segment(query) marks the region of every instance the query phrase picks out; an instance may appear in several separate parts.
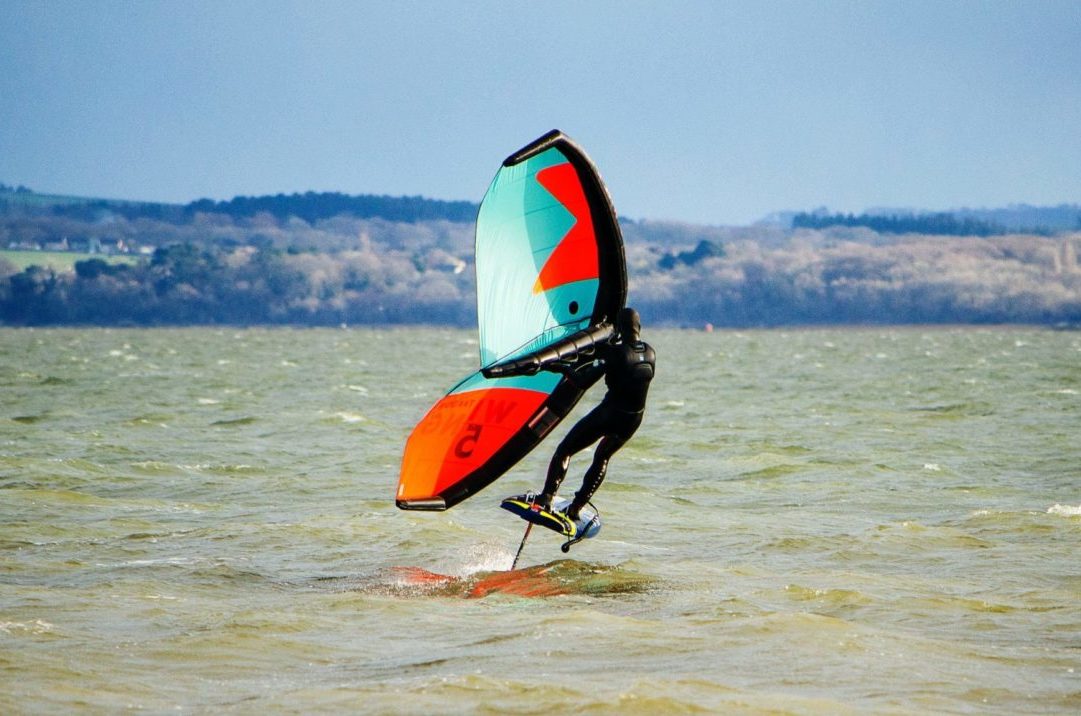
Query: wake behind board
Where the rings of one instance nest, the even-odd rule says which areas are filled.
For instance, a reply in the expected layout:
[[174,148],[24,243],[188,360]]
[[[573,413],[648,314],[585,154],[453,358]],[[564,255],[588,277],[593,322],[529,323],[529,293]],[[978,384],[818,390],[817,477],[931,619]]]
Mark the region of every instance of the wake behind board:
[[562,551],[566,553],[572,545],[582,540],[596,536],[602,526],[598,512],[589,504],[581,509],[578,521],[571,521],[565,513],[572,501],[557,496],[553,500],[551,510],[546,510],[535,503],[536,495],[531,493],[505,498],[500,506],[527,521],[548,528],[568,538],[562,546]]

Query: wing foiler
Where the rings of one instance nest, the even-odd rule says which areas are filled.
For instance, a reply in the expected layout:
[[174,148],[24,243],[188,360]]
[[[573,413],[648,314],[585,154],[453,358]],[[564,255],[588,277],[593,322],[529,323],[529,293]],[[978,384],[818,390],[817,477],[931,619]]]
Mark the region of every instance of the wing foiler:
[[426,413],[406,442],[395,503],[402,509],[444,510],[475,494],[506,472],[535,447],[571,410],[585,391],[562,374],[538,369],[553,361],[586,361],[593,345],[612,336],[611,322],[626,299],[626,272],[622,239],[614,209],[598,172],[582,149],[556,129],[506,158],[480,204],[475,239],[480,360],[478,370],[458,383]]

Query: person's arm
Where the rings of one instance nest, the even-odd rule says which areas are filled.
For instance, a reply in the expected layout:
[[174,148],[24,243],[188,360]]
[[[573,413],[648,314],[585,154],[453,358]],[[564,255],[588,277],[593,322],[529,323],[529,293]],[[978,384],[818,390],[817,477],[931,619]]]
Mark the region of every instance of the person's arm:
[[544,366],[545,370],[560,373],[581,390],[586,390],[599,380],[605,370],[604,361],[599,359],[579,364],[556,362]]

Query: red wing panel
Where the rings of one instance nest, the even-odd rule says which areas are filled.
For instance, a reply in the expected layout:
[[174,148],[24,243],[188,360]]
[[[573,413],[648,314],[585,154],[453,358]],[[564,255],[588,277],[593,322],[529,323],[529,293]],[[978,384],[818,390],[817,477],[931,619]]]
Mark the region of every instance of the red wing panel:
[[436,497],[480,468],[531,419],[549,395],[539,391],[499,387],[447,395],[434,406],[415,428],[407,441],[397,496],[398,501],[423,500]]
[[598,278],[599,272],[597,248],[590,208],[576,171],[569,162],[544,169],[537,174],[537,181],[575,217],[575,224],[555,248],[541,269],[533,288],[533,293],[539,293],[570,282]]

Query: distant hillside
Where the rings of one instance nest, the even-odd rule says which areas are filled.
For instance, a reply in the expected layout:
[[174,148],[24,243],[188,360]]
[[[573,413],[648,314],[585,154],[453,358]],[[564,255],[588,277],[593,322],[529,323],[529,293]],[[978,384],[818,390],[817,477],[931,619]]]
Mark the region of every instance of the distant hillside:
[[[216,324],[375,325],[419,323],[470,326],[475,322],[474,224],[477,207],[467,202],[444,202],[416,197],[363,197],[309,193],[171,205],[44,195],[22,188],[3,187],[0,193],[0,325],[165,325]],[[649,324],[741,327],[820,324],[1022,323],[1081,326],[1081,230],[1016,231],[991,219],[950,214],[841,216],[818,212],[807,216],[821,224],[794,229],[779,222],[743,227],[711,227],[669,222],[622,220],[631,300]],[[1052,213],[996,215],[998,221],[1051,221]],[[1054,216],[1068,224],[1069,208]]]
[[[949,213],[909,215],[843,214],[816,214],[799,213],[792,218],[792,228],[825,229],[838,226],[849,227],[865,227],[879,233],[896,234],[923,234],[953,236],[978,236],[985,237],[1012,233],[1005,226],[973,218],[960,219]],[[1050,234],[1050,230],[1034,229],[1029,233]]]
[[401,197],[366,195],[352,196],[339,193],[308,193],[300,194],[253,197],[237,197],[229,201],[217,202],[205,199],[190,203],[185,208],[189,213],[204,212],[223,214],[238,218],[255,216],[260,213],[267,213],[279,219],[295,216],[311,223],[341,215],[349,215],[358,218],[379,218],[391,221],[411,222],[437,220],[460,222],[474,222],[479,206],[471,202],[434,200],[418,196]]
[[[176,204],[42,194],[22,186],[14,187],[0,183],[0,216],[46,214],[84,220],[99,220],[112,214],[129,219],[143,218],[174,223],[190,223],[198,214],[215,214],[243,220],[265,214],[281,221],[295,216],[311,224],[339,216],[410,223],[433,221],[473,223],[479,208],[474,202],[437,200],[418,196],[351,195],[334,192],[313,192],[246,197],[242,195],[226,201],[201,199],[185,204]],[[1059,232],[1081,230],[1081,204],[1062,204],[1051,208],[1018,204],[1003,208],[985,209],[962,209],[933,213],[907,209],[874,208],[860,214],[833,214],[824,209],[807,212],[777,212],[759,222],[760,227],[822,229],[834,226],[866,227],[880,233],[910,233],[987,236],[1014,233],[1049,235]],[[709,234],[713,229],[683,224],[645,221],[636,222],[620,217],[623,226],[637,225],[652,234],[674,233],[679,241],[690,227]]]
[[124,200],[114,200],[39,193],[24,186],[12,187],[0,182],[0,215],[6,215],[17,212],[48,210],[55,208],[74,207],[93,205],[108,205],[120,207],[155,206],[162,206],[143,202]]
[[1081,204],[1063,204],[1052,207],[1039,207],[1020,204],[998,209],[959,209],[951,212],[960,219],[973,219],[1003,226],[1014,232],[1029,230],[1033,228],[1046,229],[1051,232],[1076,230],[1081,229]]
[[253,197],[239,196],[227,201],[202,199],[183,205],[40,194],[22,186],[14,188],[0,183],[0,215],[44,213],[71,218],[89,220],[111,213],[130,219],[146,218],[180,223],[190,221],[198,214],[214,213],[241,220],[265,213],[280,220],[295,216],[310,223],[343,215],[366,219],[375,218],[408,223],[437,220],[468,223],[475,220],[479,205],[465,201],[443,201],[416,196],[401,197],[312,192]]
[[820,229],[834,226],[865,227],[883,233],[915,233],[966,236],[988,236],[1021,233],[1049,235],[1065,231],[1081,230],[1081,204],[1063,204],[1053,207],[1039,207],[1020,204],[998,209],[958,209],[945,212],[922,212],[909,209],[875,208],[858,215],[833,213],[821,208],[813,212],[779,213],[766,218],[766,223],[784,223],[795,228],[811,228]]

